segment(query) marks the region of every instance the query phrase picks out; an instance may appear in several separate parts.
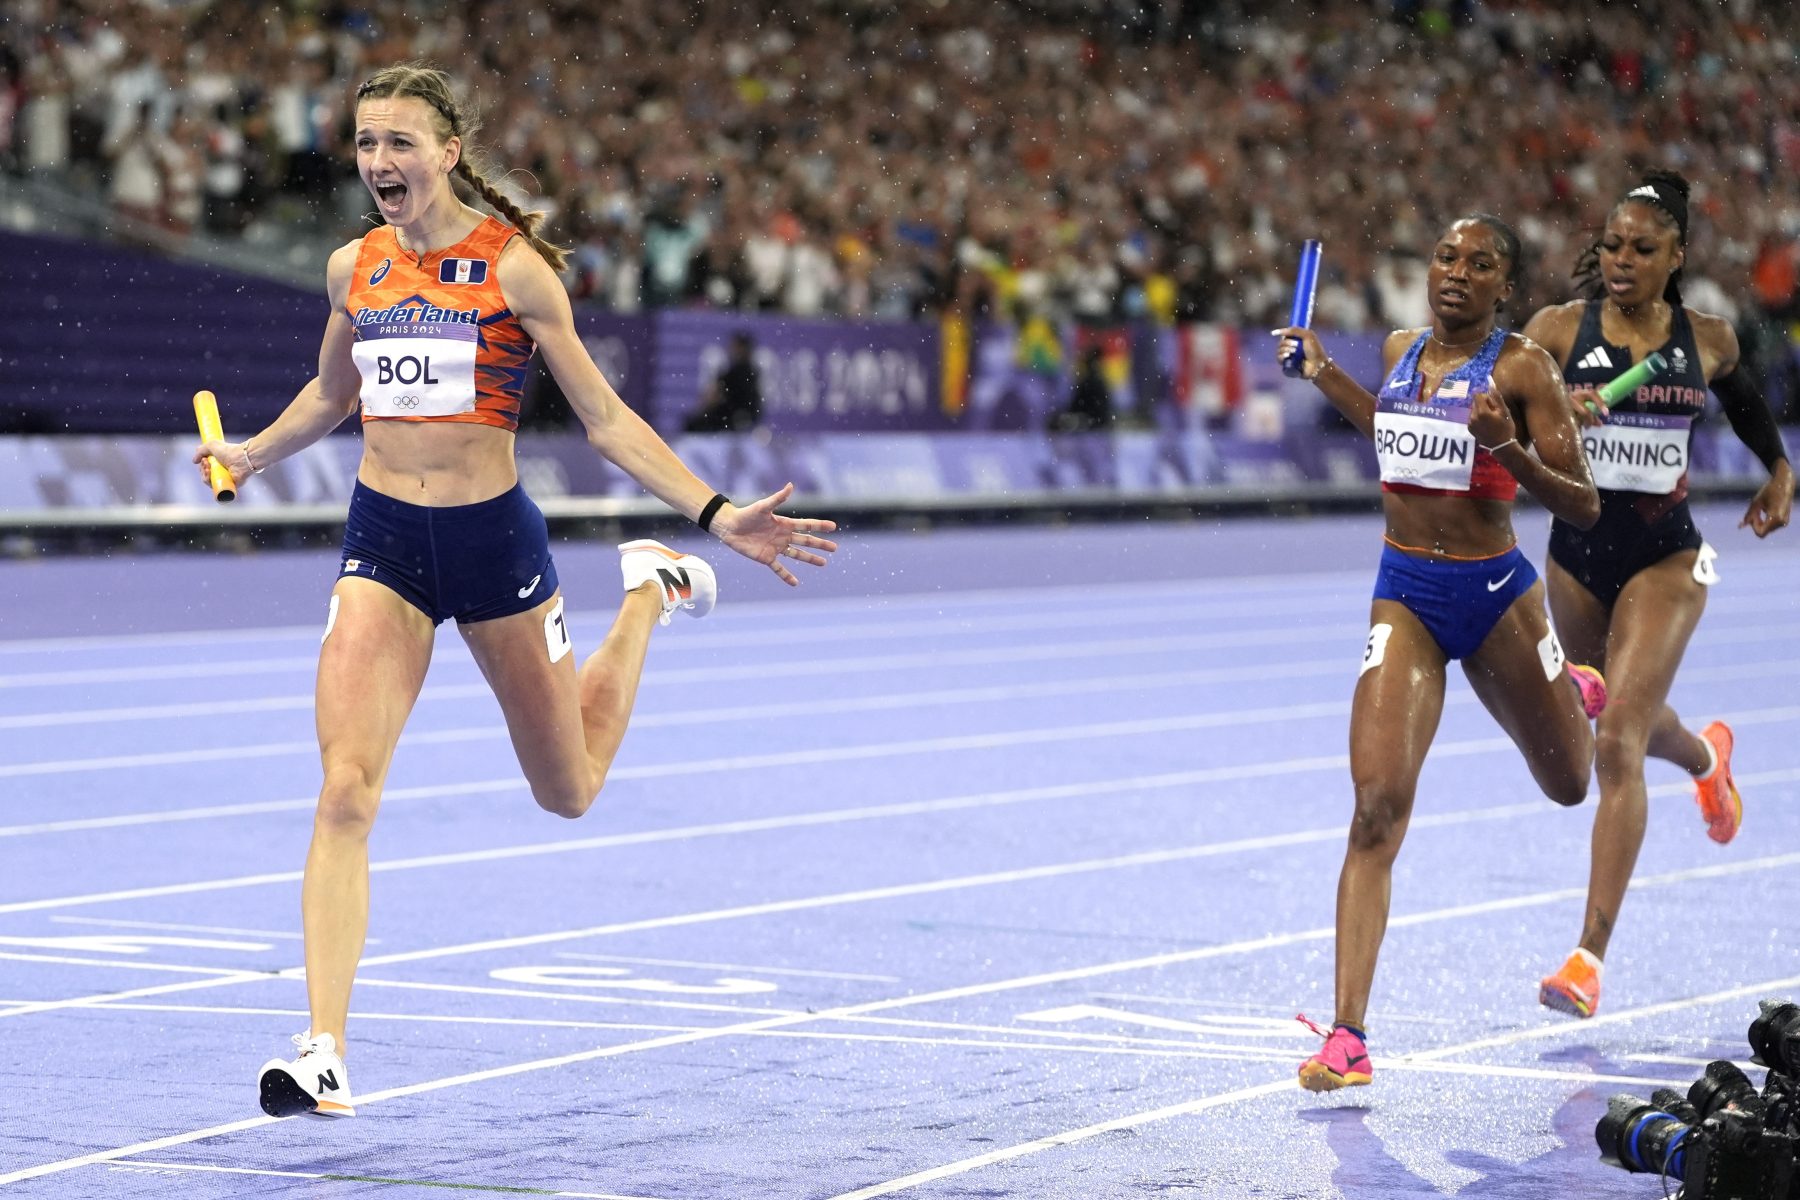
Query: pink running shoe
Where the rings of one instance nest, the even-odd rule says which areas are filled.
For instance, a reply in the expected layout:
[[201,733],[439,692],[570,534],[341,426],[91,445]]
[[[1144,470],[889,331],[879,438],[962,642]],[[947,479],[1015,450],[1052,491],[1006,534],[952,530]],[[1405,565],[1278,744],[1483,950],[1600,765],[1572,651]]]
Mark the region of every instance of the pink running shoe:
[[1308,1091],[1329,1092],[1348,1086],[1368,1085],[1372,1079],[1372,1067],[1364,1038],[1348,1026],[1338,1023],[1328,1033],[1302,1015],[1297,1019],[1325,1038],[1324,1046],[1300,1066],[1298,1074],[1300,1085]]
[[1606,707],[1607,699],[1606,683],[1601,673],[1593,667],[1568,663],[1567,670],[1580,694],[1584,712],[1590,720],[1598,718]]
[[1742,821],[1742,802],[1733,780],[1730,763],[1734,742],[1732,731],[1724,722],[1714,721],[1703,729],[1700,736],[1710,744],[1716,756],[1715,768],[1706,776],[1695,781],[1695,798],[1707,822],[1709,837],[1717,843],[1727,844],[1736,836]]

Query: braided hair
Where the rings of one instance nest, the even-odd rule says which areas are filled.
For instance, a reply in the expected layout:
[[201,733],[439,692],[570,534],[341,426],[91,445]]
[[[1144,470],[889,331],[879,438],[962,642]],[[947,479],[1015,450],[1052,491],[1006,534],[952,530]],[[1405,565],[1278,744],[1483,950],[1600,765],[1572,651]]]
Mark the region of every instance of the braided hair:
[[563,271],[569,252],[548,241],[537,232],[545,214],[523,211],[489,179],[485,157],[473,146],[473,137],[480,127],[480,117],[459,105],[447,74],[423,63],[414,61],[389,66],[375,73],[357,89],[355,100],[409,97],[422,101],[433,111],[437,134],[442,141],[454,136],[462,140],[462,150],[451,172],[495,212],[513,226],[555,271]]
[[[1651,209],[1662,226],[1676,230],[1678,247],[1685,249],[1688,243],[1689,223],[1688,204],[1691,185],[1679,172],[1657,168],[1643,175],[1640,183],[1622,196],[1608,213],[1608,218],[1626,203],[1640,203]],[[1589,299],[1597,299],[1604,295],[1604,286],[1598,261],[1603,234],[1583,250],[1575,265],[1573,276],[1578,292]],[[1684,268],[1679,268],[1671,274],[1663,293],[1663,299],[1674,307],[1683,304],[1679,285]]]

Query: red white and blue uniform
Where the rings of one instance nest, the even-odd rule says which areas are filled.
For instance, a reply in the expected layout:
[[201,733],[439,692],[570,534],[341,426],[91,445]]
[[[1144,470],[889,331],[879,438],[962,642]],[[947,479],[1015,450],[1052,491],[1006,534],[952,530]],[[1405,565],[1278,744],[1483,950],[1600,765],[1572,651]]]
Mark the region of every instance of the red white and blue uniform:
[[[1384,492],[1512,501],[1518,482],[1492,454],[1479,447],[1467,424],[1477,396],[1495,387],[1492,373],[1508,334],[1496,329],[1469,360],[1448,372],[1428,397],[1418,363],[1430,334],[1422,334],[1396,363],[1377,396],[1373,431]],[[1499,555],[1473,560],[1448,560],[1409,552],[1390,543],[1384,547],[1373,598],[1397,601],[1418,617],[1448,658],[1460,659],[1474,652],[1510,606],[1536,582],[1538,574],[1516,545]]]

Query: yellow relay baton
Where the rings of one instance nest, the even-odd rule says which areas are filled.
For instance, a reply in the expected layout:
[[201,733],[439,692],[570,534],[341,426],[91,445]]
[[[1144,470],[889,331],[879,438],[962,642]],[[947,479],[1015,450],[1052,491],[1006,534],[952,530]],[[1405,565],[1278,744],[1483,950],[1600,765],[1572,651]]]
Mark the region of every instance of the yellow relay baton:
[[[200,436],[203,441],[223,441],[221,422],[215,396],[210,390],[200,390],[193,397],[193,406]],[[230,472],[215,459],[208,456],[208,479],[217,502],[229,502],[235,498],[234,480]]]

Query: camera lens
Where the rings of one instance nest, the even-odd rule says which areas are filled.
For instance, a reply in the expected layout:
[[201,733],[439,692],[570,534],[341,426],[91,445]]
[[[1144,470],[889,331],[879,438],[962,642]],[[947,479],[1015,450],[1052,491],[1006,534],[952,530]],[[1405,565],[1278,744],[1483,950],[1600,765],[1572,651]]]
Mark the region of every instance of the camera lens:
[[1792,1076],[1800,1073],[1800,1004],[1765,999],[1760,1004],[1760,1015],[1749,1027],[1748,1039],[1756,1063]]
[[1595,1136],[1603,1160],[1630,1172],[1666,1174],[1678,1179],[1685,1175],[1685,1154],[1683,1143],[1692,1126],[1654,1104],[1626,1094],[1611,1097],[1606,1113],[1597,1125]]
[[1720,1060],[1709,1063],[1702,1077],[1691,1086],[1687,1097],[1702,1117],[1714,1115],[1730,1106],[1746,1112],[1760,1113],[1763,1105],[1755,1087],[1741,1069],[1729,1061]]

